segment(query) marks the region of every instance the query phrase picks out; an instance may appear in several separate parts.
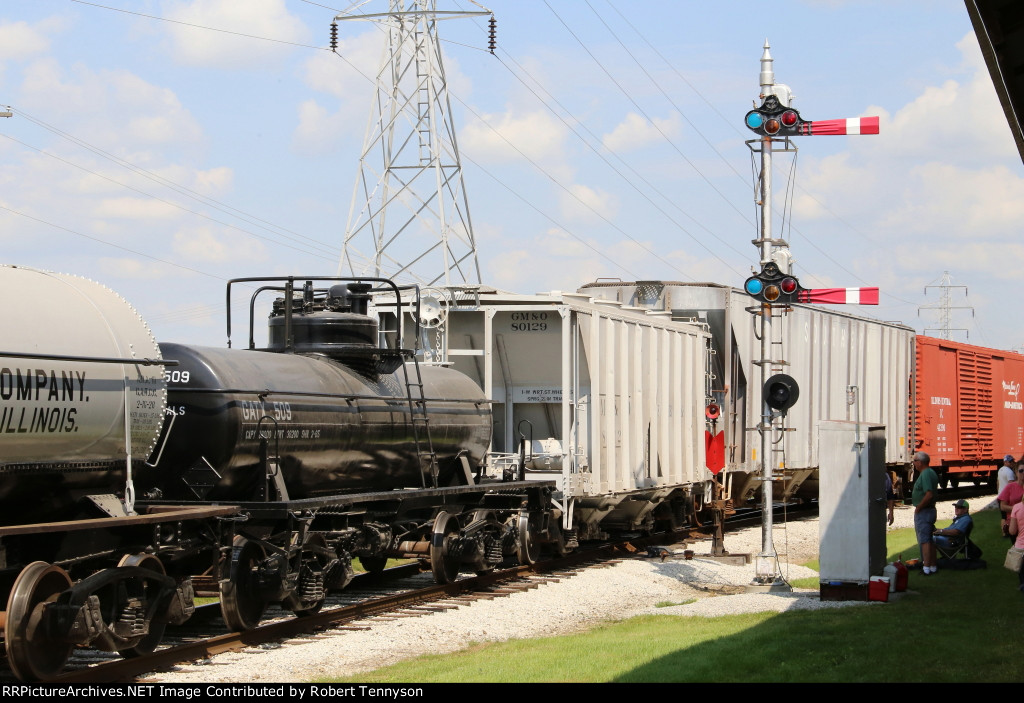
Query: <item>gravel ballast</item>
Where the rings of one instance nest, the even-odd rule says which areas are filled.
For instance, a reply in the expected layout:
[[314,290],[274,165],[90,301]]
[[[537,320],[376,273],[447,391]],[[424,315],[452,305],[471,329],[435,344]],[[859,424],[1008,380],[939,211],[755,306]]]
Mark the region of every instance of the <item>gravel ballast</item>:
[[[682,548],[673,547],[674,559],[628,559],[607,568],[587,570],[577,575],[503,598],[476,601],[455,609],[385,622],[369,620],[370,630],[328,631],[315,638],[290,643],[275,649],[258,649],[220,655],[200,664],[181,666],[177,670],[152,676],[150,680],[170,683],[271,682],[304,682],[320,677],[342,676],[367,671],[423,654],[452,652],[477,642],[560,635],[582,630],[608,620],[618,620],[642,614],[682,615],[710,617],[727,614],[842,607],[881,607],[880,603],[819,601],[817,589],[796,589],[790,593],[741,593],[755,578],[755,563],[737,566],[699,556],[708,543],[694,545],[697,556],[691,560],[681,559]],[[773,536],[783,578],[791,580],[817,576],[817,572],[798,564],[818,558],[818,519],[777,524]],[[725,545],[730,554],[758,554],[761,549],[761,531],[759,526],[726,533]],[[913,526],[913,508],[899,507],[893,529]],[[951,500],[938,502],[939,526],[948,525],[953,515]],[[971,499],[972,511],[993,506],[994,495]],[[666,603],[687,603],[683,605],[654,607]]]

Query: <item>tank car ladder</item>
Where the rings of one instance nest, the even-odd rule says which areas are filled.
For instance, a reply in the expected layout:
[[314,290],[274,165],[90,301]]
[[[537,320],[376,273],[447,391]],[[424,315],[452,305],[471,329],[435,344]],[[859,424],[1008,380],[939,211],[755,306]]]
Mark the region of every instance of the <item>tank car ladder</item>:
[[431,487],[438,488],[438,469],[437,458],[432,441],[421,372],[418,359],[413,355],[413,364],[415,371],[415,382],[410,378],[408,364],[402,364],[410,413],[410,419],[416,451],[420,465],[423,487],[427,487],[426,477],[429,473],[431,480]]

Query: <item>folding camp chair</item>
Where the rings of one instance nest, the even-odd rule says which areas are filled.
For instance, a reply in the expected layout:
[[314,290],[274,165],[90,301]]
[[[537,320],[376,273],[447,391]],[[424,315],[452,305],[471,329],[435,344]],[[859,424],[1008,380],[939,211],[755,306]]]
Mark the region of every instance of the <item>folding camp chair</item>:
[[954,537],[937,536],[934,541],[936,549],[940,556],[951,561],[972,561],[977,560],[981,557],[982,551],[970,538],[974,525],[972,521],[968,526],[965,534]]

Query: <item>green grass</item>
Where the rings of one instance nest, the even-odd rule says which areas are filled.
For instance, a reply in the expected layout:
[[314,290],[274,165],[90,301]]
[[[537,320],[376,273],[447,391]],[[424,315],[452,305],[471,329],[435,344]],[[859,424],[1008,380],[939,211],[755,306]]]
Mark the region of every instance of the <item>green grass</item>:
[[819,578],[815,577],[805,577],[807,578],[791,579],[789,582],[792,587],[797,588],[819,588]]
[[654,607],[659,608],[678,606],[687,605],[695,602],[699,599],[691,598],[681,602],[663,601],[655,603]]
[[[601,625],[587,632],[563,637],[474,644],[455,654],[425,656],[336,682],[671,682],[694,681],[739,682],[986,682],[1019,681],[1024,677],[1024,665],[1016,639],[1024,613],[1024,599],[1017,589],[1017,577],[1001,567],[1008,542],[998,537],[998,515],[988,510],[975,515],[974,539],[984,550],[989,569],[969,571],[942,570],[934,577],[911,571],[910,592],[886,604],[861,605],[829,610],[735,615],[716,618],[652,615]],[[888,533],[889,558],[918,556],[912,529]]]

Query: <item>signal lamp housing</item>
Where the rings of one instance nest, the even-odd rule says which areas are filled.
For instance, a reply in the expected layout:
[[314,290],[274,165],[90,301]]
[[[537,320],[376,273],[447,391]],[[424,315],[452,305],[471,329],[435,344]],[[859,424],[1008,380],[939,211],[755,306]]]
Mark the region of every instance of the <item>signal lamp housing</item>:
[[747,294],[764,303],[772,303],[783,304],[797,302],[802,289],[797,278],[783,273],[774,261],[769,261],[762,265],[762,270],[747,279],[744,284],[744,290]]
[[763,400],[772,409],[780,412],[783,417],[788,411],[796,402],[799,396],[799,387],[795,379],[786,374],[775,374],[767,380],[763,388]]
[[768,95],[763,101],[761,106],[748,112],[745,117],[745,124],[747,128],[762,136],[794,136],[808,133],[808,127],[809,123],[805,123],[797,110],[784,106],[775,95]]

